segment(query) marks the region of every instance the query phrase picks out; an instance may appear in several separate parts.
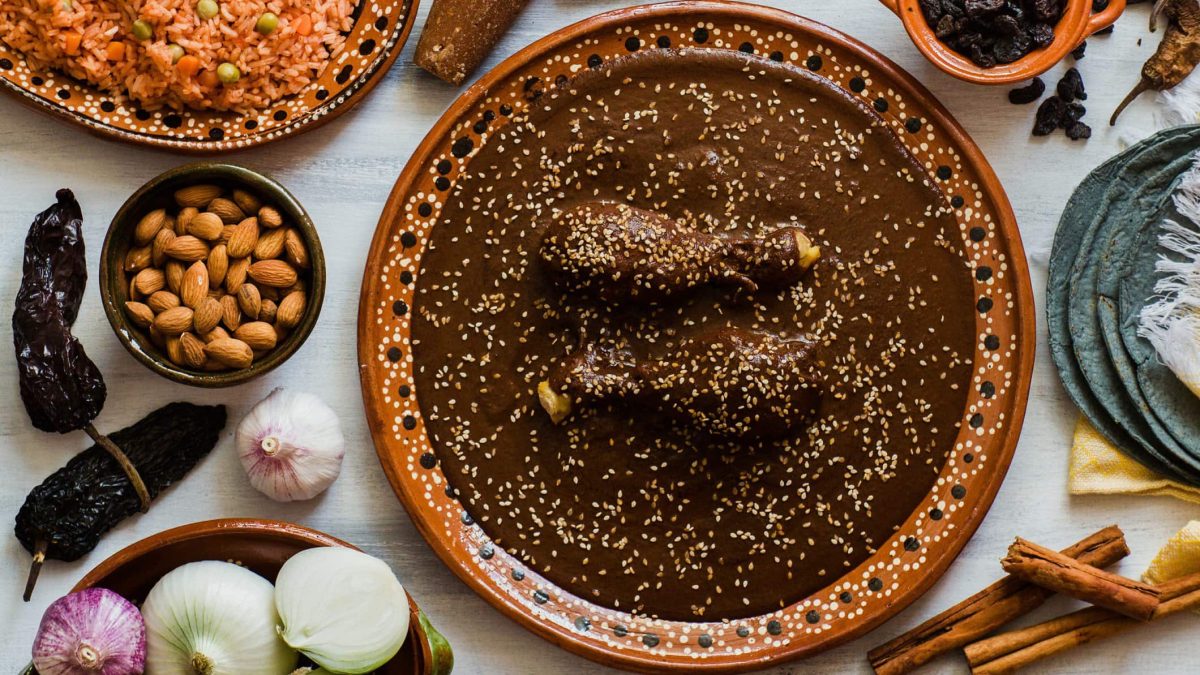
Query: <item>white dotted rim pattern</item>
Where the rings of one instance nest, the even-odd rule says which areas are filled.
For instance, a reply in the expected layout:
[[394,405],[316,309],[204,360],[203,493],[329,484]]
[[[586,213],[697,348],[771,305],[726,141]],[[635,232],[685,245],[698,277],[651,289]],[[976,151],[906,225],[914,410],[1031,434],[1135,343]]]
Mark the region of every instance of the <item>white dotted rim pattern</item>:
[[[737,670],[823,650],[863,634],[914,600],[941,575],[982,520],[1006,472],[1024,415],[1034,352],[1032,291],[1023,250],[1009,203],[993,172],[968,136],[926,90],[882,56],[834,30],[782,11],[734,3],[667,3],[611,12],[564,29],[520,52],[468,90],[433,129],[400,176],[376,232],[364,276],[360,305],[359,354],[365,405],[382,465],[416,525],[443,561],[489,601],[539,634],[593,659],[632,668],[655,670],[683,666]],[[957,441],[926,500],[876,554],[819,592],[776,612],[738,620],[694,623],[651,619],[600,606],[561,590],[490,540],[457,500],[442,473],[420,415],[409,340],[411,311],[423,249],[452,185],[478,149],[513,114],[550,87],[564,85],[575,72],[601,66],[606,59],[639,50],[675,47],[736,49],[810,70],[870,105],[951,200],[975,284],[975,312],[978,335],[971,386]]]
[[128,98],[108,92],[57,71],[33,72],[22,55],[0,40],[0,89],[7,91],[23,103],[80,126],[95,134],[133,143],[206,154],[246,148],[292,136],[322,124],[353,106],[381,79],[400,52],[410,32],[419,0],[391,0],[387,2],[360,0],[355,9],[355,22],[343,45],[316,80],[300,93],[284,98],[267,109],[250,114],[194,110],[171,110],[145,111]]

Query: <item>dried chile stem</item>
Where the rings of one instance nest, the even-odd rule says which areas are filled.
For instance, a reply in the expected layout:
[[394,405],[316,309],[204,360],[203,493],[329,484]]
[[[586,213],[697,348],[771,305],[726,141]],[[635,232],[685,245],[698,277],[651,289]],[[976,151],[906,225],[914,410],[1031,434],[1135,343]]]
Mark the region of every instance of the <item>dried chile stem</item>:
[[119,464],[133,486],[139,498],[142,513],[146,512],[150,506],[151,498],[148,490],[137,469],[121,449],[106,436],[98,431],[91,422],[83,428],[86,432],[95,442],[106,450]]
[[39,539],[36,543],[31,565],[23,595],[23,600],[27,603],[30,599],[46,557],[47,541]]

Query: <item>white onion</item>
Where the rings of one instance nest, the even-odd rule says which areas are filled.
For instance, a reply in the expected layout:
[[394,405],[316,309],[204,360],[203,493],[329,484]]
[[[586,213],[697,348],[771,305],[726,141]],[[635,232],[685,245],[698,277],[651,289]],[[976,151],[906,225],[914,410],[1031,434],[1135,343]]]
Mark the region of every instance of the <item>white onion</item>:
[[276,581],[275,602],[282,623],[280,632],[285,642],[328,671],[353,675],[373,671],[388,662],[401,648],[408,634],[409,604],[402,586],[386,563],[361,552],[339,547],[307,549],[293,556],[282,566]]
[[227,562],[204,561],[185,564],[168,573],[153,587],[142,607],[147,633],[147,672],[156,675],[286,675],[295,669],[299,656],[280,639],[276,630],[278,619],[274,605],[274,589],[269,581],[249,570]]
[[336,413],[314,394],[276,389],[253,408],[238,425],[235,442],[240,459],[252,485],[272,499],[286,501],[311,499],[329,487],[338,477],[345,452],[345,444]]

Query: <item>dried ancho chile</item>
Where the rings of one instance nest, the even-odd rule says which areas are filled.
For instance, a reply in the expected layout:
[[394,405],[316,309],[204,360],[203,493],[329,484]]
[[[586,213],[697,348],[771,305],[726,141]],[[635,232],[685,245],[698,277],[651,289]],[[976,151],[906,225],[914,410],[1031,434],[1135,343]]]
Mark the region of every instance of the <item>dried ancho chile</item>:
[[1161,0],[1156,3],[1150,19],[1150,30],[1155,31],[1159,20],[1164,17],[1168,22],[1162,41],[1154,54],[1143,65],[1139,82],[1118,106],[1110,119],[1110,125],[1115,125],[1116,121],[1125,108],[1144,91],[1164,91],[1173,88],[1189,76],[1200,62],[1200,4],[1193,0]]
[[101,373],[69,330],[78,314],[87,278],[80,206],[69,189],[58,190],[56,203],[36,217],[26,238],[22,281],[16,300],[13,318],[13,332],[18,368],[21,398],[34,426],[39,430],[66,433],[85,428],[100,413],[106,398],[106,389]]
[[[22,544],[35,557],[30,576],[30,589],[44,558],[73,561],[94,549],[103,534],[141,508],[141,499],[123,468],[99,443],[77,455],[30,492],[16,517],[15,534]],[[214,447],[227,419],[224,406],[200,406],[187,403],[171,403],[151,413],[140,421],[111,435],[110,440],[119,445],[137,468],[152,499],[180,479]]]
[[1054,40],[1054,25],[1061,19],[1066,0],[920,0],[920,5],[923,15],[939,39],[953,50],[971,59],[976,65],[985,68],[1016,61],[1032,51],[1049,45]]
[[1022,105],[1031,103],[1037,100],[1044,94],[1046,87],[1045,82],[1036,76],[1027,86],[1011,90],[1008,95],[1010,103],[1018,105]]

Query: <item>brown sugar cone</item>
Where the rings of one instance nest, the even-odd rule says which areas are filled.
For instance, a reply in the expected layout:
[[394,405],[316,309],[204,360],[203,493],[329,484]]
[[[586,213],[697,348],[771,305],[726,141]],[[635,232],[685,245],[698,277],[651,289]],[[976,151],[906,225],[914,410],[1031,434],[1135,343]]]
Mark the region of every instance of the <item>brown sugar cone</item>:
[[484,59],[512,24],[529,0],[490,0],[484,3],[477,0],[434,0],[416,50],[415,63],[438,78],[456,85],[462,84]]

